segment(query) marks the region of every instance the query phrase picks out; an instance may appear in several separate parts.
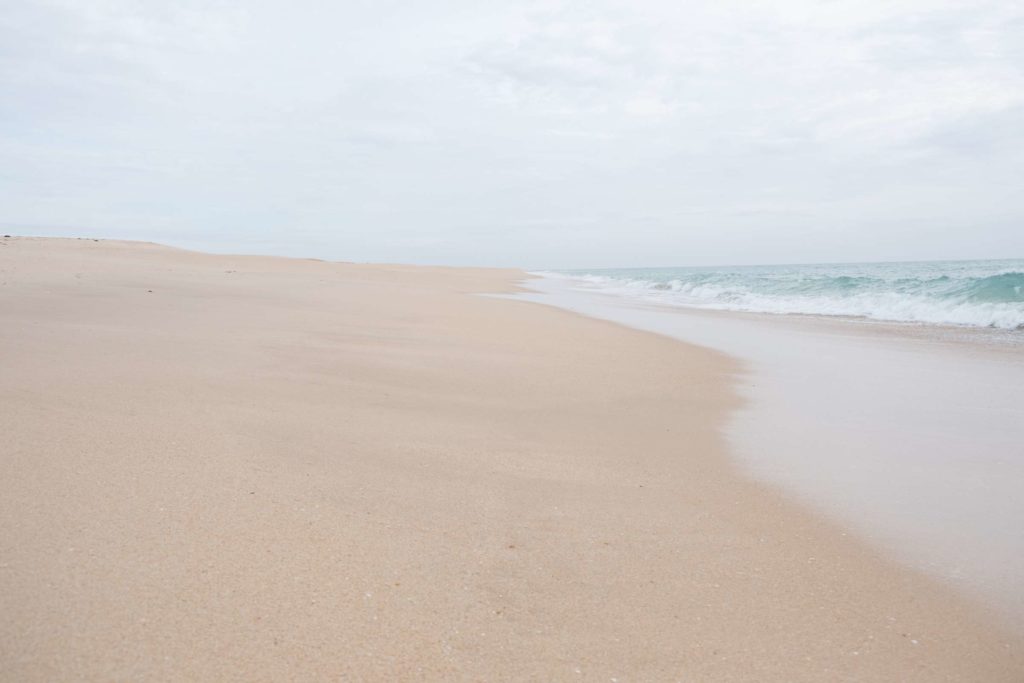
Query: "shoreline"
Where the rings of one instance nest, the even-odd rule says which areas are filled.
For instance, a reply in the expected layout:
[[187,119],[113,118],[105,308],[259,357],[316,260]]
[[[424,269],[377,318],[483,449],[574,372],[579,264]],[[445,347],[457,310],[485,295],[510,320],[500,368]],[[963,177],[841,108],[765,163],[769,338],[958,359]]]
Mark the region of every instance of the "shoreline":
[[668,306],[639,299],[575,287],[563,277],[530,281],[532,293],[524,298],[714,349],[743,360],[750,369],[740,389],[751,405],[736,414],[729,432],[740,468],[834,519],[904,564],[938,577],[999,614],[1019,633],[1024,630],[1024,536],[1007,521],[1024,517],[1024,504],[1016,504],[1018,487],[1024,483],[1024,463],[1014,461],[1015,445],[1024,441],[1024,412],[1014,417],[1015,396],[1024,379],[1020,342],[976,329],[968,330],[801,315],[786,316]]
[[0,674],[21,680],[123,677],[148,679],[353,677],[624,680],[861,678],[1015,680],[1024,670],[1021,640],[936,581],[894,564],[823,518],[736,471],[724,437],[728,416],[743,405],[735,387],[742,367],[726,354],[535,304],[470,294],[517,292],[518,271],[342,264],[272,257],[211,256],[147,244],[11,239],[0,250],[5,282],[0,292],[4,357],[2,423],[10,452],[3,462]]

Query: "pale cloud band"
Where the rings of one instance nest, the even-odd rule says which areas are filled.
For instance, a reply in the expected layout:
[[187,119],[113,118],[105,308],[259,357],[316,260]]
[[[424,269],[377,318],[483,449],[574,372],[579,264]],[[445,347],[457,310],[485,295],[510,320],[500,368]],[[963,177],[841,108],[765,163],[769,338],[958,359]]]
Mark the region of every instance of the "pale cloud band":
[[482,3],[80,2],[9,3],[0,12],[0,179],[0,221],[14,229],[152,239],[221,250],[273,252],[344,259],[524,265],[533,267],[1024,256],[1024,4],[1017,2]]

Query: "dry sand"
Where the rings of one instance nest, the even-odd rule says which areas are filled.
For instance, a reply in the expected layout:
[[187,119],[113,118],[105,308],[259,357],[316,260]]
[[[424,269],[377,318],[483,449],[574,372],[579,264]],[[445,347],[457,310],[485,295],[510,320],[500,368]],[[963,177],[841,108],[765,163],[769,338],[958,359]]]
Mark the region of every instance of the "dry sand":
[[737,473],[729,463],[720,428],[737,401],[731,386],[741,370],[731,359],[710,351],[529,303],[471,295],[513,290],[517,271],[368,266],[260,257],[210,256],[139,243],[0,238],[0,680],[9,681],[102,680],[787,680],[1024,680],[1021,640],[942,586],[889,562],[836,528]]

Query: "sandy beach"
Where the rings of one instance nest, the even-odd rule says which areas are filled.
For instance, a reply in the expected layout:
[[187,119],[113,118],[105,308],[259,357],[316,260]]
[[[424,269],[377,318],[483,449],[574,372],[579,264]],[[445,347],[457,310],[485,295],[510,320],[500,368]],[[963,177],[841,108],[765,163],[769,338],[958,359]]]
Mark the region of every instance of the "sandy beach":
[[737,360],[710,350],[537,304],[476,294],[516,292],[520,271],[346,264],[284,258],[208,255],[144,243],[5,237],[0,242],[0,681],[122,680],[583,680],[587,681],[786,680],[1018,681],[1024,679],[1023,640],[990,614],[929,577],[898,565],[829,522],[736,470],[722,436],[723,424],[739,405]]

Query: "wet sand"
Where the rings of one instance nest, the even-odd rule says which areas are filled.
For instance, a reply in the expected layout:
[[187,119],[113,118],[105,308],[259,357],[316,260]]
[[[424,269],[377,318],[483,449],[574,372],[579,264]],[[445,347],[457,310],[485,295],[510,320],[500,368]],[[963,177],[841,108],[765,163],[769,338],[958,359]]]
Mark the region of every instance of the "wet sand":
[[836,526],[743,476],[732,464],[722,430],[739,405],[737,361],[713,351],[527,302],[473,295],[514,291],[519,271],[372,266],[262,257],[213,256],[136,243],[0,238],[0,615],[0,680],[923,680],[1020,680],[1024,674],[1021,640],[937,581],[895,565]]

